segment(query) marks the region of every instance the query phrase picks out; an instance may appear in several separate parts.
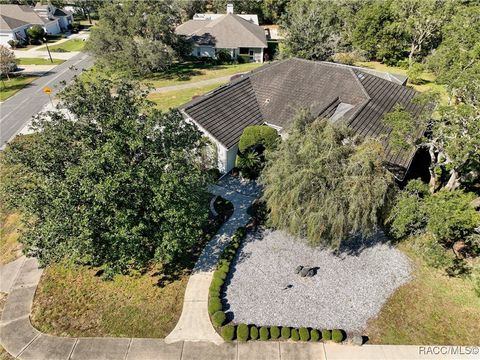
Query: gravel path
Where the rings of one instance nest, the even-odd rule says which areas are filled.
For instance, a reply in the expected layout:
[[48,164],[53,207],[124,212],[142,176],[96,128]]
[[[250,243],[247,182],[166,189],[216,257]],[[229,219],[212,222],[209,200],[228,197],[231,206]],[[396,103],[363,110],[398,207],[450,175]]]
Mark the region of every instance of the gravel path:
[[[388,297],[400,286],[406,283],[410,278],[410,265],[407,257],[389,244],[381,232],[366,242],[353,240],[336,254],[328,250],[313,249],[300,240],[296,240],[279,231],[264,230],[248,236],[238,254],[232,272],[227,279],[224,300],[235,323],[253,323],[259,325],[270,325],[301,326],[321,328],[340,328],[349,332],[359,332],[364,329],[368,320],[377,314]],[[298,265],[318,267],[317,274],[310,278],[302,278],[294,272]]]

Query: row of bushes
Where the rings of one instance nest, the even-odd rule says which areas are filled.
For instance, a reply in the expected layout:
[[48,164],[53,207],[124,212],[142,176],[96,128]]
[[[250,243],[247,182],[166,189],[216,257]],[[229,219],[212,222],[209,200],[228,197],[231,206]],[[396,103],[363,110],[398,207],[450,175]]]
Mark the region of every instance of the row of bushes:
[[296,328],[272,326],[273,327],[258,327],[254,325],[240,324],[237,326],[230,324],[224,325],[226,321],[226,315],[222,310],[221,296],[220,295],[222,287],[230,269],[230,265],[234,258],[243,238],[246,236],[246,229],[240,226],[235,232],[230,242],[224,250],[221,256],[216,270],[213,275],[212,281],[209,290],[208,312],[210,313],[212,323],[215,327],[220,328],[220,332],[225,341],[231,341],[235,339],[239,341],[255,340],[259,339],[265,341],[270,339],[274,340],[281,339],[286,340],[291,339],[294,341],[316,341],[323,340],[327,341],[332,340],[339,343],[345,339],[345,333],[341,330],[323,330],[311,329],[303,327],[298,329]]
[[286,340],[290,339],[294,341],[310,341],[314,342],[322,340],[327,341],[333,340],[334,342],[341,343],[345,338],[345,333],[341,330],[336,329],[332,330],[323,330],[311,329],[303,327],[299,328],[281,327],[276,326],[268,327],[259,327],[252,325],[240,324],[236,326],[232,324],[228,324],[221,328],[221,334],[225,341],[232,341],[236,339],[239,341],[256,340],[260,340],[264,341],[269,340],[277,340],[279,339]]
[[223,325],[226,319],[226,315],[222,310],[222,306],[220,294],[221,290],[230,268],[230,264],[235,256],[237,250],[246,234],[246,229],[243,227],[239,227],[235,232],[230,242],[224,250],[220,258],[219,264],[217,266],[217,270],[214,272],[212,281],[210,287],[209,292],[208,311],[211,317],[212,322],[217,328]]

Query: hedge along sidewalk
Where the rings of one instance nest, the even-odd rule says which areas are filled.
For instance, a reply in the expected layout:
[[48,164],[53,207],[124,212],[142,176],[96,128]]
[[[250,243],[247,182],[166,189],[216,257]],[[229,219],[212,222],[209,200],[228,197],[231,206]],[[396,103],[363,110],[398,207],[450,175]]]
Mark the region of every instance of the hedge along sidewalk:
[[[229,342],[235,339],[241,342],[249,340],[280,340],[307,341],[314,342],[321,341],[333,341],[336,343],[340,343],[346,340],[346,334],[343,330],[337,329],[330,330],[326,329],[320,330],[303,327],[299,328],[295,328],[275,326],[266,326],[258,327],[254,325],[240,324],[236,325],[231,323],[224,325],[228,318],[223,310],[221,298],[221,292],[230,269],[243,240],[247,233],[245,227],[239,227],[235,232],[230,242],[225,248],[221,256],[217,266],[217,270],[213,273],[211,284],[209,289],[208,306],[208,310],[213,325],[219,331],[224,340]],[[360,337],[358,345],[363,344],[363,339]]]
[[235,231],[238,227],[246,225],[250,217],[247,213],[247,210],[256,198],[244,195],[234,188],[226,188],[215,185],[211,185],[210,192],[215,195],[218,195],[231,202],[234,207],[234,211],[227,222],[223,224],[219,231],[205,247],[197,262],[189,279],[185,293],[184,303],[181,316],[175,328],[165,339],[166,344],[184,340],[189,341],[207,341],[219,344],[223,342],[222,338],[218,334],[213,327],[211,323],[208,311],[208,299],[209,289],[212,279],[214,270],[215,270],[221,254],[230,241]]

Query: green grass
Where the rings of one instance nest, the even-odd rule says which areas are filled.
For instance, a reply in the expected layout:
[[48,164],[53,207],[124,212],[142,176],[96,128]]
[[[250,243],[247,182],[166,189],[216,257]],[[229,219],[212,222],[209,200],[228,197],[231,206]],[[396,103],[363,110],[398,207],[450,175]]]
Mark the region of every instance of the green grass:
[[[61,43],[57,45],[49,46],[50,51],[53,52],[75,52],[82,51],[85,45],[86,41],[85,41],[81,39],[72,39],[65,42]],[[36,50],[40,51],[47,51],[47,47],[42,47]]]
[[186,89],[172,91],[168,92],[160,93],[151,93],[148,97],[148,99],[156,103],[158,109],[166,111],[171,108],[175,108],[191,100],[192,97],[204,94],[226,83],[227,82],[219,82],[214,84],[203,87]]
[[[430,72],[423,72],[421,76],[421,84],[412,84],[408,81],[407,85],[412,86],[416,90],[420,92],[435,91],[439,93],[441,101],[445,105],[448,101],[448,95],[445,86],[436,83],[434,74]],[[407,70],[399,67],[389,66],[379,62],[373,61],[368,62],[359,62],[354,65],[358,66],[368,68],[384,72],[396,73],[402,75],[407,76]]]
[[85,267],[70,267],[60,264],[47,267],[43,275],[35,296],[31,323],[41,331],[61,336],[104,336],[127,337],[148,337],[163,338],[172,330],[180,317],[186,285],[188,281],[188,271],[179,274],[170,281],[163,282],[163,276],[158,269],[152,269],[144,275],[136,276],[130,276],[120,275],[115,277],[113,281],[105,281],[95,274],[98,270]]
[[398,247],[409,256],[414,266],[413,280],[396,291],[389,299],[375,319],[369,322],[366,332],[373,344],[399,344],[412,345],[427,344],[450,345],[480,345],[480,298],[475,295],[470,281],[459,278],[452,278],[445,275],[440,271],[427,266],[416,250],[411,238]]
[[195,82],[212,79],[225,76],[232,76],[239,73],[250,71],[262,65],[261,64],[255,63],[235,64],[215,65],[200,63],[188,63],[174,66],[172,69],[165,73],[160,73],[149,76],[142,81],[150,84],[156,88]]
[[20,65],[56,65],[61,64],[66,60],[57,59],[53,59],[53,62],[50,61],[50,59],[38,58],[17,58],[17,64]]
[[26,86],[37,78],[39,77],[34,76],[14,76],[16,77],[10,76],[10,80],[4,79],[0,82],[0,101],[4,101]]

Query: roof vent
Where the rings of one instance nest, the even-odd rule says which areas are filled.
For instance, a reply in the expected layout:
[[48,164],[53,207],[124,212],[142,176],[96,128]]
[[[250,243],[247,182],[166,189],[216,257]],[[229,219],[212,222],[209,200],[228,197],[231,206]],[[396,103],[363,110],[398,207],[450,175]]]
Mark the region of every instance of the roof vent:
[[266,100],[265,98],[264,104],[269,104],[270,103],[270,99],[268,97]]
[[362,80],[366,77],[365,76],[363,73],[357,72],[356,75],[360,80]]

